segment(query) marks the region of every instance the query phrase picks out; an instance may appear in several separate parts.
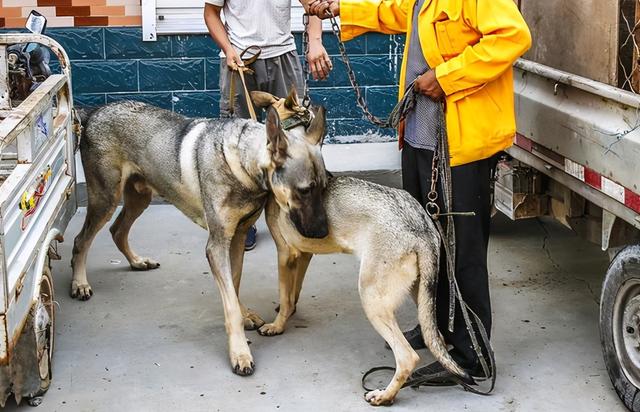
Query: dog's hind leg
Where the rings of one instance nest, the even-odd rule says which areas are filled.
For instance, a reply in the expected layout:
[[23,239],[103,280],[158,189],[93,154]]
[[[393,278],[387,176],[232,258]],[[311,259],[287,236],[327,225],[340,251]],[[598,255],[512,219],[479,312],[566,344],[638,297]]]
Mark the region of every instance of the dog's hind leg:
[[[86,262],[89,249],[99,230],[106,224],[113,214],[120,199],[122,190],[121,183],[121,171],[117,169],[103,170],[99,173],[95,172],[86,174],[88,202],[85,220],[82,228],[74,241],[71,264],[73,269],[73,275],[70,293],[72,298],[76,298],[80,300],[87,300],[92,296],[93,292],[87,278],[86,269]],[[91,164],[89,161],[84,164]]]
[[[392,404],[397,394],[418,363],[419,358],[404,336],[396,320],[395,312],[415,278],[415,257],[413,279],[406,274],[406,269],[400,265],[381,264],[382,257],[375,262],[366,262],[363,257],[360,274],[359,290],[363,307],[368,318],[375,329],[382,336],[392,349],[396,362],[396,371],[391,381],[385,389],[379,389],[371,391],[365,394],[365,398],[371,405],[388,405]],[[396,259],[388,259],[388,263]]]
[[[254,224],[261,212],[257,212],[256,214],[240,224],[236,230],[236,232],[231,242],[231,249],[230,254],[234,288],[239,299],[239,293],[243,264],[245,241],[246,235],[250,226]],[[243,317],[245,330],[255,330],[265,324],[264,320],[255,312],[244,305],[240,303]]]
[[135,253],[131,248],[128,240],[130,229],[135,221],[149,205],[152,199],[152,190],[146,183],[144,178],[139,175],[133,175],[125,183],[123,192],[124,196],[124,205],[116,219],[110,228],[111,233],[114,241],[119,250],[124,254],[132,269],[137,270],[146,270],[158,268],[161,264],[147,257],[142,257]]

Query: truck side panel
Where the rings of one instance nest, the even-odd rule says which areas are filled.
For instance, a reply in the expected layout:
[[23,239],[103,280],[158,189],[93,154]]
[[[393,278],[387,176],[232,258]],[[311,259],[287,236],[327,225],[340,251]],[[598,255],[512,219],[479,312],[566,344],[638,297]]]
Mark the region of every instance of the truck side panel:
[[[524,57],[529,60],[612,85],[617,85],[619,8],[619,0],[520,0],[521,11],[530,27],[534,41],[531,49]],[[562,35],[558,35],[560,27]]]
[[1,228],[0,239],[4,256],[2,271],[6,289],[1,307],[6,337],[1,346],[0,363],[9,359],[37,295],[39,282],[50,243],[56,235],[62,233],[76,208],[74,185],[74,140],[72,130],[72,117],[68,105],[68,84],[63,76],[53,75],[30,96],[31,100],[17,109],[23,111],[16,117],[5,119],[15,123],[20,122],[22,131],[17,135],[18,164],[0,187],[0,216]]
[[640,171],[640,109],[603,96],[597,93],[595,81],[593,93],[571,86],[572,78],[570,74],[563,75],[563,82],[552,80],[534,72],[524,70],[519,62],[515,72],[516,108],[518,132],[534,142],[574,162],[587,167],[636,193],[640,192],[638,185],[638,178]]

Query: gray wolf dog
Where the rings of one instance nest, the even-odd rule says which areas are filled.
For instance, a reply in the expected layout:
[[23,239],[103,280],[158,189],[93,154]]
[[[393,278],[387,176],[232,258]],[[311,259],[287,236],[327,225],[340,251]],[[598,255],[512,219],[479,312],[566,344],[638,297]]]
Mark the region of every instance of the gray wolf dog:
[[[279,274],[279,310],[275,321],[259,328],[259,334],[271,336],[283,333],[287,320],[295,310],[305,274],[313,254],[348,253],[360,257],[359,291],[363,308],[372,325],[392,348],[396,361],[396,371],[392,380],[384,390],[375,390],[366,394],[366,400],[374,405],[390,405],[420,359],[404,336],[396,320],[395,311],[411,290],[417,292],[418,317],[426,344],[437,360],[448,370],[466,381],[470,381],[468,374],[450,356],[436,324],[434,289],[437,278],[440,254],[440,237],[434,224],[420,204],[405,191],[384,186],[349,177],[330,177],[322,199],[328,225],[328,235],[322,238],[312,238],[299,231],[296,211],[314,188],[314,182],[300,179],[297,186],[292,186],[287,176],[280,176],[280,171],[275,171],[271,183],[271,192],[266,208],[266,220],[277,247]],[[266,127],[269,136],[282,132],[275,121]]]
[[234,372],[240,375],[253,374],[254,364],[243,328],[256,328],[264,323],[258,316],[240,304],[238,294],[244,251],[244,241],[248,228],[256,221],[264,207],[269,192],[275,183],[282,190],[301,195],[288,208],[295,227],[308,238],[321,238],[327,235],[326,213],[321,198],[327,179],[320,146],[325,130],[325,111],[320,107],[308,127],[298,126],[286,131],[281,130],[276,109],[269,107],[266,125],[243,119],[192,119],[139,102],[120,102],[105,106],[92,113],[86,121],[80,148],[87,182],[88,204],[84,224],[74,243],[72,260],[73,274],[70,296],[83,300],[89,299],[93,293],[86,274],[86,261],[89,248],[98,231],[108,222],[122,199],[123,207],[110,229],[114,241],[133,269],[146,270],[157,268],[160,264],[149,258],[140,256],[131,249],[128,238],[131,225],[149,205],[154,193],[163,197],[209,233],[206,254],[222,298],[231,364]]

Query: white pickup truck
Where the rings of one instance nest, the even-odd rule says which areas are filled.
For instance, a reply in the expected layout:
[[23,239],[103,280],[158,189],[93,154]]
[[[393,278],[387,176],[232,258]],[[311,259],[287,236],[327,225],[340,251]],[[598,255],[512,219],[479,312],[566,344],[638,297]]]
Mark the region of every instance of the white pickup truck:
[[[51,377],[51,362],[54,340],[55,308],[50,259],[58,257],[55,248],[76,208],[74,152],[76,148],[75,132],[79,129],[73,107],[69,61],[65,51],[53,39],[37,34],[0,34],[0,406],[4,406],[9,395],[13,394],[18,402],[25,397],[32,404],[39,404],[39,397],[49,388]],[[16,55],[11,47],[17,44],[33,47],[45,47],[54,53],[61,65],[62,74],[54,74],[43,80],[19,103],[12,99],[12,94],[18,93],[15,78],[23,68],[16,68]]]

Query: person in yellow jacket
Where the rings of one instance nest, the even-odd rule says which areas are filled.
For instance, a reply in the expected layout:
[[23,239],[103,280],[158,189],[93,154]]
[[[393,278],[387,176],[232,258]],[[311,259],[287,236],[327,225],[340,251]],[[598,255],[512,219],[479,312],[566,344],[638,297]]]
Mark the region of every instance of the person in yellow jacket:
[[[347,40],[370,31],[392,34],[407,33],[399,87],[401,94],[415,79],[414,88],[420,95],[412,112],[407,115],[402,128],[402,176],[404,188],[425,206],[430,188],[432,160],[442,119],[439,105],[445,104],[446,129],[449,141],[452,170],[452,203],[454,211],[475,212],[475,217],[455,216],[456,244],[456,277],[466,303],[477,313],[487,330],[491,330],[491,310],[487,264],[491,203],[490,182],[494,172],[497,153],[511,146],[515,133],[514,97],[512,65],[531,45],[531,37],[528,27],[513,0],[302,0],[309,13],[325,19],[329,11],[340,18],[342,39]],[[439,327],[448,344],[452,345],[451,356],[473,376],[483,377],[477,357],[472,347],[458,305],[453,333],[448,331],[448,284],[442,263],[437,292],[437,313]],[[419,373],[434,385],[453,385],[457,381],[436,362],[420,369]],[[404,333],[414,348],[425,347],[419,327]]]

